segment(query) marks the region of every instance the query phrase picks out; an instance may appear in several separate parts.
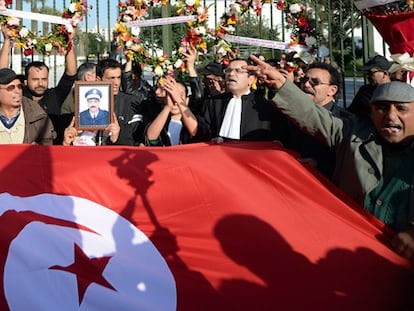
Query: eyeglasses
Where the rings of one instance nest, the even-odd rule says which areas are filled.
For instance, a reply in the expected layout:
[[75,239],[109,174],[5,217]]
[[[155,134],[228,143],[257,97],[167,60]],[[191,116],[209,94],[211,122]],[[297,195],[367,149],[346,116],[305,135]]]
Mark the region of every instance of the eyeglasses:
[[313,87],[320,85],[331,85],[330,83],[326,83],[322,82],[317,78],[305,76],[300,80],[304,85],[307,81]]
[[23,84],[12,84],[10,85],[6,86],[8,87],[0,87],[0,89],[4,89],[8,91],[9,92],[13,91],[16,88],[20,90],[24,89],[23,88]]
[[248,71],[244,69],[240,68],[225,68],[224,71],[225,74],[228,74],[234,71],[236,74],[247,73],[248,73]]
[[372,71],[368,70],[370,71],[366,71],[365,74],[367,76],[373,76],[375,73],[380,72],[385,72],[381,70]]

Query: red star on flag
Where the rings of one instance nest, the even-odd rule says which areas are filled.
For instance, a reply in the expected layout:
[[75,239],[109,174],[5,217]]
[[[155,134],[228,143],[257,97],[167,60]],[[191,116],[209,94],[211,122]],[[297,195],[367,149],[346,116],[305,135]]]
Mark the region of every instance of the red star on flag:
[[108,256],[96,258],[89,258],[75,242],[74,247],[74,263],[66,267],[55,265],[48,268],[51,269],[60,270],[72,273],[76,275],[79,299],[79,305],[81,305],[84,296],[86,291],[90,284],[95,283],[110,289],[117,291],[115,289],[102,275],[105,268],[112,256]]

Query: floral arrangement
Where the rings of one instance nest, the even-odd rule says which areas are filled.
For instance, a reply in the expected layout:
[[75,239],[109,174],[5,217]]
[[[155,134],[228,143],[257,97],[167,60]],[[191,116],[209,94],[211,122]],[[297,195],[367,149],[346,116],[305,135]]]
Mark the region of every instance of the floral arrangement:
[[214,52],[216,56],[218,62],[222,63],[225,65],[227,65],[231,59],[238,58],[239,50],[233,48],[231,43],[224,39],[223,38],[224,35],[233,35],[236,30],[236,25],[241,24],[242,22],[243,15],[253,8],[257,15],[261,13],[262,5],[263,0],[250,0],[246,1],[240,0],[236,0],[235,4],[230,4],[228,10],[221,16],[219,25],[217,26],[214,35],[216,39],[214,48]]
[[[291,39],[290,46],[301,45],[308,49],[307,54],[311,54],[319,46],[320,36],[315,27],[314,19],[312,19],[305,4],[301,1],[295,0],[276,0],[276,8],[284,12],[288,26],[291,30]],[[265,0],[237,0],[229,6],[229,10],[222,15],[220,23],[216,29],[215,35],[217,39],[215,47],[215,51],[218,61],[227,64],[233,57],[234,59],[240,51],[232,49],[232,44],[221,38],[226,34],[231,35],[235,33],[235,25],[242,23],[243,15],[251,10],[259,16],[265,3],[270,3],[273,1]]]
[[11,8],[12,4],[12,0],[0,0],[0,25],[1,27],[5,26],[9,29],[11,34],[14,37],[18,36],[19,28],[20,24],[20,20],[19,18],[3,15],[1,15],[1,11],[3,11],[9,8]]
[[[414,71],[414,0],[402,0],[392,1],[386,4],[381,0],[367,2],[363,0],[355,1],[355,4],[372,23],[389,46],[391,57],[406,73]],[[414,77],[407,77],[407,81],[414,86]]]
[[152,6],[161,6],[166,4],[166,0],[161,1],[147,0],[126,0],[128,1],[119,3],[120,13],[114,29],[114,37],[117,42],[118,49],[123,48],[127,56],[143,66],[147,65],[152,67],[154,75],[160,77],[173,74],[177,70],[183,72],[185,71],[185,63],[180,59],[180,54],[185,52],[190,46],[195,48],[202,53],[207,53],[207,45],[206,41],[208,36],[207,21],[207,8],[202,6],[200,0],[178,0],[176,5],[177,9],[176,13],[180,16],[197,16],[194,20],[185,22],[187,29],[185,38],[182,39],[180,49],[170,56],[166,55],[158,56],[151,56],[139,38],[139,27],[129,27],[128,23],[133,21],[142,20],[148,16],[148,9]]
[[[385,5],[383,1],[377,1],[376,4],[374,0],[369,7],[364,8],[361,10],[363,13],[379,15],[391,15],[396,14],[413,11],[414,9],[414,0],[402,0],[404,1],[396,0],[393,1],[388,1]],[[365,1],[355,1],[355,3],[360,2],[358,3],[362,3]]]
[[356,6],[360,8],[363,13],[374,25],[382,36],[384,40],[390,47],[391,54],[400,54],[407,53],[412,56],[414,56],[414,35],[413,31],[414,27],[414,1],[410,0],[401,0],[383,4],[383,1],[378,0],[376,1],[370,1],[369,5],[367,5],[366,1],[355,1]]
[[253,10],[257,15],[260,15],[262,10],[263,3],[267,2],[269,1],[257,0],[236,0],[235,3],[239,8],[241,13],[243,14],[249,11],[249,10]]
[[[72,0],[70,6],[64,10],[61,17],[69,20],[69,24],[63,25],[54,24],[52,30],[48,35],[38,36],[21,24],[18,18],[0,15],[0,25],[5,26],[9,29],[9,33],[14,43],[15,47],[22,48],[25,56],[28,56],[33,54],[35,50],[41,54],[47,56],[51,54],[54,48],[59,53],[67,53],[72,48],[70,39],[70,35],[73,31],[73,27],[76,27],[83,19],[83,17],[92,7],[87,4],[86,0]],[[0,13],[7,7],[11,7],[12,3],[12,0],[0,0]]]
[[187,28],[186,37],[182,41],[182,48],[185,49],[189,46],[195,47],[195,48],[203,53],[207,53],[207,44],[206,42],[208,34],[207,31],[207,7],[202,6],[199,0],[180,0],[177,4],[177,14],[181,16],[197,16],[197,19],[193,21],[188,21],[186,24]]
[[291,30],[291,39],[290,46],[297,45],[297,44],[309,47],[312,50],[317,48],[320,40],[320,36],[315,27],[314,20],[310,16],[307,9],[306,4],[303,3],[303,1],[291,0],[278,0],[276,6],[277,8],[285,13],[286,19],[288,26]]

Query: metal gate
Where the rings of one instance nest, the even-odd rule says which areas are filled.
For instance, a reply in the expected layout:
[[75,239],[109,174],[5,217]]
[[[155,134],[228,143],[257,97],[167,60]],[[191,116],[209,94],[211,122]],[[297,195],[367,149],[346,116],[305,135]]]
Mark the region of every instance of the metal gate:
[[[344,90],[341,101],[345,106],[350,104],[353,95],[363,82],[362,75],[357,69],[367,59],[377,53],[386,55],[387,50],[385,44],[381,42],[379,44],[381,48],[378,52],[378,42],[375,38],[373,28],[369,21],[360,14],[351,0],[339,1],[324,0],[318,1],[307,0],[300,3],[307,5],[307,11],[321,37],[319,49],[315,54],[316,60],[321,61],[324,55],[329,55],[337,64],[343,75],[344,81]],[[80,63],[86,60],[97,60],[102,57],[112,56],[115,52],[112,40],[112,30],[118,16],[118,1],[108,0],[91,0],[87,2],[94,7],[85,18],[79,30],[75,46]],[[244,21],[245,25],[239,25],[236,29],[236,35],[247,36],[277,41],[288,42],[291,30],[282,10],[277,9],[277,1],[268,0],[263,3],[261,13],[249,12],[245,15]],[[34,0],[25,2],[18,0],[14,8],[20,10],[29,10],[33,12],[51,12],[60,11],[69,4],[69,0],[65,0],[60,3],[55,0],[38,2]],[[209,26],[213,29],[219,25],[221,16],[237,0],[201,0],[205,6],[208,6]],[[240,45],[240,50],[246,54],[251,53],[265,54],[269,57],[276,58],[281,54],[279,50],[269,50],[255,46],[246,46]],[[53,71],[52,84],[56,82],[60,76],[59,67],[62,62],[59,55],[53,55],[47,60]],[[34,21],[26,21],[34,31],[47,32],[50,26],[46,23],[38,23]],[[22,66],[28,61],[18,50],[13,53],[21,56],[20,61],[12,66],[15,68]],[[169,36],[172,30],[163,39],[163,48],[167,51],[171,51]],[[175,10],[171,8],[162,12],[164,17]],[[147,40],[154,41],[155,34],[151,32]],[[150,10],[149,18],[153,17]],[[168,32],[168,26],[163,28]],[[17,57],[13,57],[14,63]]]

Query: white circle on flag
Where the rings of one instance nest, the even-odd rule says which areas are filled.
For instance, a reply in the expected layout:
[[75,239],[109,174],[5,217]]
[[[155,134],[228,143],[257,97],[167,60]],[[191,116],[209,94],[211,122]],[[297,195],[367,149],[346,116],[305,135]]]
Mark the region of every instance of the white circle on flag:
[[[1,248],[9,247],[0,263],[4,265],[3,275],[5,299],[10,310],[176,310],[176,290],[174,278],[165,260],[147,236],[130,222],[110,209],[88,200],[76,197],[44,194],[24,198],[0,193],[0,222],[2,232],[6,232],[5,222],[10,225],[11,233],[2,238]],[[92,263],[99,261],[97,271]]]

